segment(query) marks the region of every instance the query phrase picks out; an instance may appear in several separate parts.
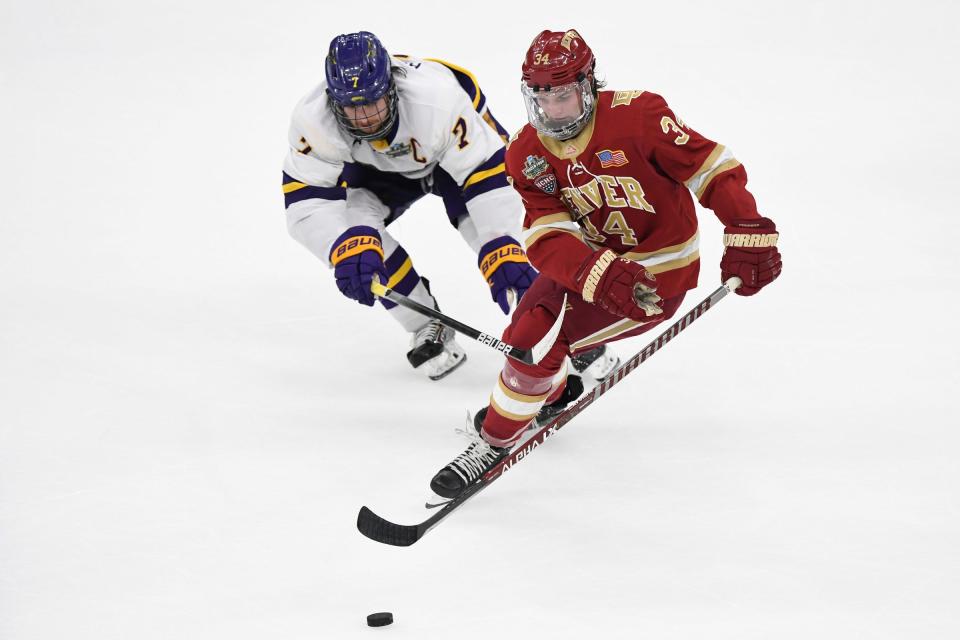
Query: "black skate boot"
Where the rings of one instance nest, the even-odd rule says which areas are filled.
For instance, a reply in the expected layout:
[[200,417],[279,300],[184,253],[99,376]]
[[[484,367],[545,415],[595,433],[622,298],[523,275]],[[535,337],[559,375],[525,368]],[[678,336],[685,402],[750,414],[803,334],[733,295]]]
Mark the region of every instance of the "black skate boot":
[[411,337],[411,348],[407,355],[407,359],[413,367],[422,370],[432,380],[438,380],[444,377],[463,364],[466,360],[465,352],[455,339],[455,331],[437,321],[431,321],[413,333]]
[[535,420],[538,426],[543,426],[565,410],[568,405],[576,400],[583,394],[584,386],[581,377],[577,375],[568,375],[565,387],[559,398],[553,402],[543,406],[538,413]]
[[508,455],[510,447],[503,448],[492,446],[481,438],[476,438],[467,449],[437,473],[430,482],[431,491],[444,498],[455,499],[469,486]]
[[[411,334],[410,350],[406,354],[408,360],[414,368],[422,371],[432,380],[439,380],[447,375],[463,364],[466,360],[466,354],[455,338],[455,331],[436,320],[429,321]],[[429,281],[425,278],[421,278],[424,286],[431,295]],[[439,311],[439,306],[434,299],[434,308]]]

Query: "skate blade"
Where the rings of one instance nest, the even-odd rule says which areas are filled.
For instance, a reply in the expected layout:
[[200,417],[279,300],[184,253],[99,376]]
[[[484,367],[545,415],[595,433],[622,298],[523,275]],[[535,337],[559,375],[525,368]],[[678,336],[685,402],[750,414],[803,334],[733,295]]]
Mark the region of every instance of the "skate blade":
[[432,492],[425,501],[424,507],[429,510],[440,508],[452,502],[452,499],[443,497]]
[[466,354],[463,354],[462,358],[455,364],[450,368],[438,375],[428,375],[429,379],[433,381],[437,381],[442,379],[459,368],[466,362],[467,358]]

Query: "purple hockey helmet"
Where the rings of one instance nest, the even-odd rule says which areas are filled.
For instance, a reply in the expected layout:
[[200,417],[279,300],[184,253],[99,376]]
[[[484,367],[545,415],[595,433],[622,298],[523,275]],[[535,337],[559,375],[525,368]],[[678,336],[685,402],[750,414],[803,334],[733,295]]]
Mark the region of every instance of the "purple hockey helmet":
[[[338,35],[331,41],[325,66],[329,102],[341,127],[354,138],[365,140],[379,139],[386,136],[397,120],[397,92],[391,73],[391,58],[377,37],[370,32],[363,31],[356,33]],[[386,96],[385,105],[380,100]]]

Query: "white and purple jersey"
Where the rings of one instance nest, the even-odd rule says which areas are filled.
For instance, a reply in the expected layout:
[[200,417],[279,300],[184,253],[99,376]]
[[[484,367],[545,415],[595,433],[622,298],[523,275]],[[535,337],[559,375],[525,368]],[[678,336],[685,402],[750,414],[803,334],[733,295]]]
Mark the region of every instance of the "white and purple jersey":
[[[382,230],[420,196],[431,192],[443,197],[449,219],[476,253],[485,243],[502,236],[519,237],[524,208],[515,191],[507,183],[503,159],[507,133],[491,115],[475,77],[465,70],[442,61],[395,56],[393,61],[402,71],[393,75],[398,94],[398,118],[385,140],[359,141],[340,129],[328,102],[325,80],[300,100],[293,113],[289,136],[290,150],[284,163],[283,184],[288,228],[292,236],[328,265],[333,242],[352,226],[365,225]],[[392,238],[383,237],[388,266],[399,270],[408,257]]]

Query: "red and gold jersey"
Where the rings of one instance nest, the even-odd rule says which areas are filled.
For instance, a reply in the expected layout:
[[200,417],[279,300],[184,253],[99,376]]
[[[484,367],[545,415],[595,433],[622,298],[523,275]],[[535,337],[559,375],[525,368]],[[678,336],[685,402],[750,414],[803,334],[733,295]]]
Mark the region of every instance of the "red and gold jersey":
[[578,290],[573,276],[586,258],[599,247],[606,247],[641,264],[658,277],[658,293],[665,299],[696,287],[699,268],[699,237],[692,192],[725,223],[736,217],[758,217],[755,199],[746,189],[747,176],[745,170],[726,148],[702,136],[678,119],[661,96],[643,91],[604,91],[600,93],[593,119],[577,137],[562,142],[542,135],[528,124],[514,137],[506,153],[506,170],[525,204],[524,239],[530,261],[544,274],[574,291]]

